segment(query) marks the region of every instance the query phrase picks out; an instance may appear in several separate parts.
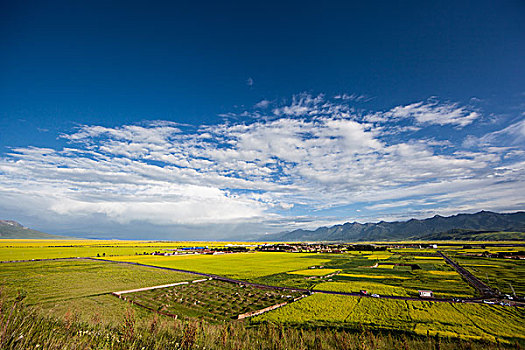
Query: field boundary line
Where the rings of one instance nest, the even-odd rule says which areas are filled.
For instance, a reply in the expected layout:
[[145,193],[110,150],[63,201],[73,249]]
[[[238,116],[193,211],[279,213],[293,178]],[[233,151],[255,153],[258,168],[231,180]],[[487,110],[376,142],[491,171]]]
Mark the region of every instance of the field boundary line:
[[190,281],[183,281],[169,284],[161,285],[154,286],[141,288],[128,290],[120,291],[116,292],[112,292],[112,294],[119,296],[123,294],[138,292],[152,290],[156,289],[167,288],[175,286],[188,284],[193,283],[197,283],[207,281],[212,279],[210,278],[206,279],[205,279]]
[[289,304],[288,302],[283,302],[285,303],[281,303],[269,306],[268,307],[253,311],[237,315],[237,319],[243,319],[256,316],[282,307]]

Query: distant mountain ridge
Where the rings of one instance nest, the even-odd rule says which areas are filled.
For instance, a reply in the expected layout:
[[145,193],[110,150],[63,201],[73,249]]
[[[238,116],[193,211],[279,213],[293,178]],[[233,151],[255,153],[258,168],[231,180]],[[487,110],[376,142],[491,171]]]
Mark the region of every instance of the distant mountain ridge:
[[25,227],[19,223],[15,221],[11,220],[0,220],[0,239],[64,239],[69,237],[48,234]]
[[[315,230],[306,230],[300,229],[289,232],[278,233],[264,236],[264,240],[271,241],[341,241],[345,242],[380,241],[411,240],[451,240],[455,239],[468,240],[478,239],[482,240],[495,239],[512,239],[521,240],[525,239],[525,212],[505,213],[501,214],[487,211],[481,211],[474,214],[460,214],[448,217],[438,215],[423,220],[413,219],[406,221],[367,223],[363,224],[355,222],[327,227],[321,227]],[[516,234],[497,235],[487,233],[500,231],[511,232]]]

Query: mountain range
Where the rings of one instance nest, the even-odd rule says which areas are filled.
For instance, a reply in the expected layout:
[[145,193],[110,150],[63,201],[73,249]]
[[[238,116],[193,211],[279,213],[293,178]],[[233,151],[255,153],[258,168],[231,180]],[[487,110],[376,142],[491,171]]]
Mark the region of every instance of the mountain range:
[[26,227],[15,221],[11,220],[0,220],[0,239],[63,239],[68,237],[53,235],[34,230]]
[[525,240],[525,212],[505,213],[497,213],[486,211],[481,211],[474,214],[462,214],[446,217],[438,215],[423,220],[413,219],[406,221],[367,223],[350,222],[329,227],[321,227],[314,230],[308,230],[300,229],[289,232],[265,235],[264,241],[338,241],[345,242],[419,240]]
[[[488,211],[481,211],[474,214],[462,214],[446,217],[438,215],[423,220],[413,219],[406,221],[367,223],[349,222],[344,224],[318,228],[314,230],[299,229],[294,231],[269,234],[256,238],[257,241],[320,241],[353,242],[391,241],[414,240],[434,241],[445,240],[476,240],[483,241],[514,240],[525,240],[525,212],[505,213],[496,213]],[[0,220],[0,239],[63,239],[72,238],[45,233],[25,227],[16,221],[8,220]]]

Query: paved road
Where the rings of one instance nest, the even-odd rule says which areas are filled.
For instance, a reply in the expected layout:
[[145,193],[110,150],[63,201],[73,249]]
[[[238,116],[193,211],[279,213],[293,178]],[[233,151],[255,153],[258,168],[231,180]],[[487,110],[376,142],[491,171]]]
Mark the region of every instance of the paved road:
[[442,252],[438,251],[439,254],[444,258],[446,262],[450,265],[469,283],[476,289],[479,291],[483,298],[493,298],[498,297],[498,293],[491,288],[480,280],[466,269],[461,266],[455,262]]

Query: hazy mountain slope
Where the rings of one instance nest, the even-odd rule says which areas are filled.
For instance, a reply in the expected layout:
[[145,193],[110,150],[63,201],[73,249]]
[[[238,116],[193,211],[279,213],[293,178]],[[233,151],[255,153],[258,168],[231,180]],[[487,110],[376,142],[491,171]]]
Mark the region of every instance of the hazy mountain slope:
[[0,239],[63,239],[68,237],[53,235],[30,229],[21,225],[18,222],[10,220],[0,220]]
[[[507,214],[502,214],[484,211],[473,214],[460,214],[448,217],[436,216],[422,220],[413,219],[406,221],[367,223],[347,223],[330,227],[321,227],[313,231],[305,230],[298,230],[265,236],[263,240],[278,241],[382,241],[416,239],[422,239],[432,234],[446,233],[452,230],[459,230],[479,232],[495,231],[504,231],[525,232],[525,212],[519,212]],[[464,239],[468,239],[468,233],[463,232]]]

